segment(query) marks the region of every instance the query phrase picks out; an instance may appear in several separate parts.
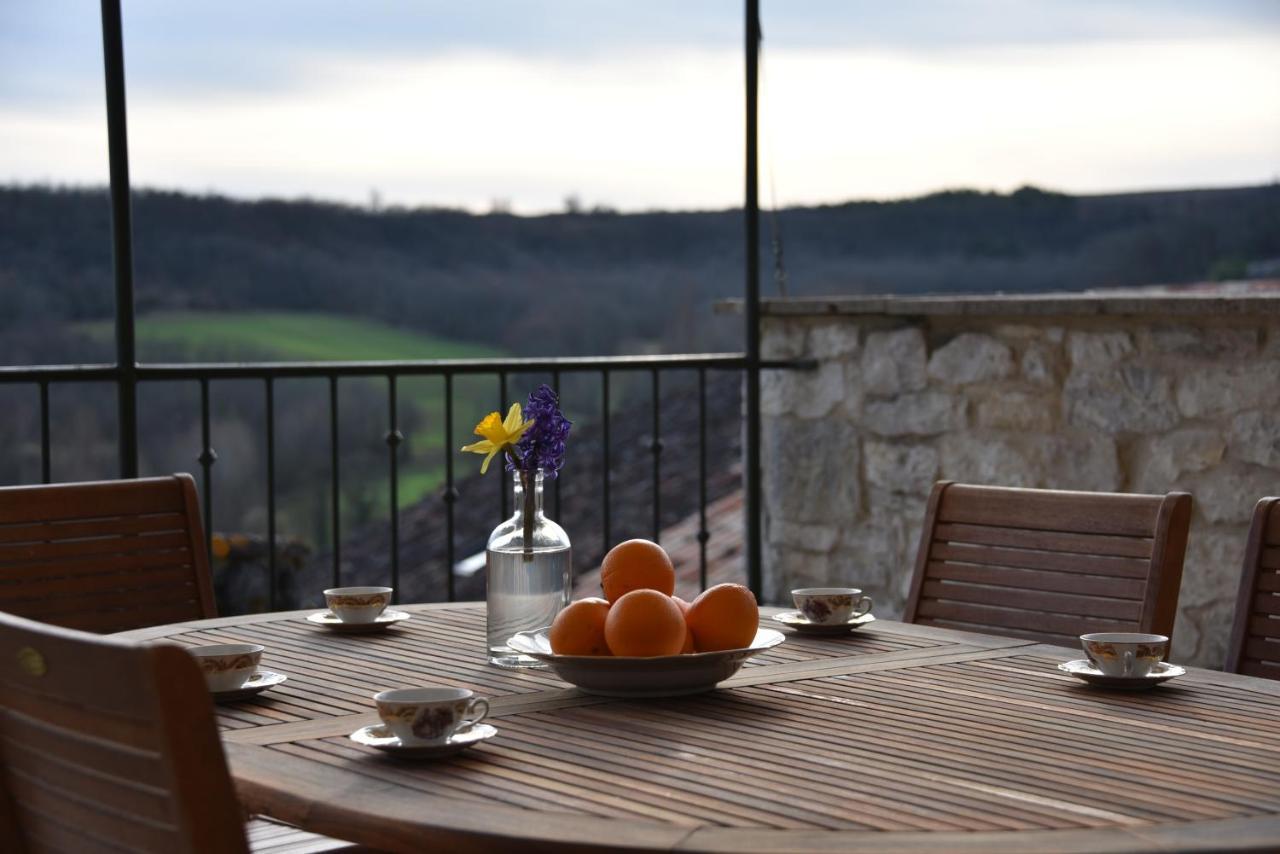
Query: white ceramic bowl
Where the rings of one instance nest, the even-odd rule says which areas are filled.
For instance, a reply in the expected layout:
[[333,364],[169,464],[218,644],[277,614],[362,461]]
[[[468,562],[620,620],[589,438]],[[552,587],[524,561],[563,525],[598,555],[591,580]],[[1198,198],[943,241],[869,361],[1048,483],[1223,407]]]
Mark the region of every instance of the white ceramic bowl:
[[659,697],[684,695],[708,691],[735,673],[748,658],[784,642],[785,636],[776,630],[760,628],[750,646],[742,649],[655,657],[578,656],[552,654],[546,628],[518,633],[508,641],[508,647],[545,663],[562,679],[588,693],[614,697]]
[[264,649],[263,645],[241,643],[207,645],[188,648],[187,652],[195,658],[203,673],[210,691],[216,693],[240,689],[257,670]]

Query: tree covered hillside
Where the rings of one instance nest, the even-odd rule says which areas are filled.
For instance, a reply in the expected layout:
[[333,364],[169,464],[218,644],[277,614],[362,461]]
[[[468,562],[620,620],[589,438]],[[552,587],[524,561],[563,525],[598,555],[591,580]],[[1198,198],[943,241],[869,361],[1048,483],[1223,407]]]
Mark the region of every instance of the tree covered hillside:
[[[671,351],[735,346],[736,324],[716,327],[707,318],[714,298],[739,295],[742,289],[742,220],[740,211],[620,214],[600,211],[529,217],[429,209],[367,209],[308,201],[247,201],[140,190],[134,200],[138,310],[313,310],[357,315],[453,339],[468,340],[522,354],[556,355],[634,351],[640,341]],[[1008,195],[957,190],[909,200],[788,209],[762,218],[765,277],[774,269],[771,236],[781,234],[789,294],[1026,291],[1184,282],[1240,272],[1248,261],[1280,257],[1280,184],[1251,188],[1078,197],[1025,188]],[[0,325],[29,327],[50,321],[104,319],[112,313],[108,202],[105,190],[0,187]],[[766,280],[764,294],[777,293],[777,285]]]

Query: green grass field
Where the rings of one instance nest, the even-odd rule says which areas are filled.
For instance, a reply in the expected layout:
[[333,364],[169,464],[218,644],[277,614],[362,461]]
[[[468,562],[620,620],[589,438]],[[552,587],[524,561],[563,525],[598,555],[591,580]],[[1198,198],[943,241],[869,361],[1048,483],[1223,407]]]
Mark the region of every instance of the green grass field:
[[[319,313],[291,312],[168,312],[138,316],[137,329],[139,360],[147,362],[258,361],[357,361],[489,358],[505,356],[502,350],[400,329],[366,319]],[[415,408],[420,426],[412,444],[419,451],[402,459],[399,488],[400,507],[412,505],[437,488],[443,480],[443,463],[439,450],[443,437],[443,391],[439,378],[408,378],[401,381],[400,408],[402,420]],[[456,380],[454,393],[456,445],[470,440],[471,426],[496,404],[484,378]],[[381,468],[367,472],[346,471],[343,478],[363,480],[381,514],[386,512],[387,496],[386,476]],[[107,345],[115,339],[112,321],[82,323],[79,328],[90,337]],[[385,380],[369,379],[382,390]],[[470,457],[458,460],[458,466],[466,466]]]
[[[438,338],[364,319],[327,314],[298,312],[168,312],[140,316],[137,321],[138,350],[141,361],[175,360],[200,361],[209,358],[258,358],[287,361],[318,360],[398,360],[501,357],[501,350]],[[94,339],[109,342],[113,340],[113,322],[105,321],[83,324],[82,329]]]

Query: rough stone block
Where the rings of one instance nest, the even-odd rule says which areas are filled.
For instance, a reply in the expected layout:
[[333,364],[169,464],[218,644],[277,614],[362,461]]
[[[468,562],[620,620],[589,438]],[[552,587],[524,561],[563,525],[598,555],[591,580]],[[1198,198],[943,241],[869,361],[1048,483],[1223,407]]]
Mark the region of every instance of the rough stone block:
[[767,317],[760,323],[760,357],[764,359],[796,359],[804,355],[808,337],[808,328],[802,321],[789,318]]
[[1001,428],[1043,432],[1048,432],[1053,428],[1060,405],[1056,397],[1042,393],[1033,393],[1017,390],[996,389],[975,395],[972,401],[975,423],[981,427]]
[[839,529],[833,525],[818,525],[793,523],[785,520],[771,518],[769,524],[768,541],[776,545],[803,549],[819,553],[826,553],[831,550],[839,535]]
[[1061,359],[1057,347],[1048,343],[1036,342],[1028,345],[1024,351],[1020,361],[1020,367],[1022,375],[1027,381],[1040,385],[1051,385],[1055,383],[1061,372]]
[[1213,523],[1237,523],[1244,525],[1250,521],[1255,504],[1259,498],[1275,494],[1277,478],[1274,471],[1246,464],[1227,462],[1202,472],[1186,476],[1182,481],[1184,488],[1194,496],[1196,511],[1206,520]]
[[1063,407],[1067,422],[1074,426],[1099,429],[1112,434],[1127,432],[1147,433],[1166,430],[1175,425],[1179,419],[1173,398],[1173,380],[1168,374],[1152,366],[1126,365],[1112,372],[1072,371],[1063,387]]
[[765,370],[761,372],[761,410],[764,415],[773,416],[793,415],[802,418],[821,418],[828,415],[845,396],[844,363],[836,361],[820,362],[816,370]]
[[794,418],[769,418],[762,424],[763,492],[767,509],[771,520],[805,524],[846,524],[860,512],[860,455],[857,433],[851,425],[831,419],[805,420]]
[[867,484],[892,492],[910,494],[927,495],[937,477],[939,466],[939,457],[936,449],[926,444],[897,444],[871,440],[866,440],[863,453]]
[[1012,349],[989,335],[973,333],[963,333],[935,351],[929,360],[927,372],[930,378],[955,386],[1006,378],[1013,373],[1013,360]]
[[912,326],[890,331],[873,331],[868,334],[861,358],[861,375],[863,387],[868,394],[893,395],[924,389],[927,383],[926,374],[926,343],[920,328]]
[[1138,337],[1143,349],[1152,353],[1208,357],[1246,358],[1256,353],[1261,336],[1259,329],[1247,327],[1224,327],[1220,326],[1202,327],[1180,325],[1157,327],[1143,331]]
[[808,331],[808,353],[815,358],[822,360],[843,358],[854,355],[859,351],[859,326],[846,322],[833,321],[816,323]]
[[1028,447],[1026,442],[1003,436],[979,436],[966,433],[954,433],[943,436],[939,441],[941,477],[946,480],[1011,487],[1037,487],[1044,475],[1035,451]]
[[1106,332],[1090,332],[1074,331],[1067,334],[1067,347],[1073,368],[1088,370],[1100,370],[1110,368],[1134,351],[1131,335],[1127,332],[1120,331]]
[[[1236,416],[1231,422],[1230,445],[1230,454],[1233,458],[1274,469],[1280,469],[1280,417],[1274,407],[1266,411],[1250,411]],[[1277,472],[1277,481],[1280,482],[1280,472]],[[1274,491],[1280,491],[1279,483]]]
[[1215,429],[1194,427],[1179,429],[1162,436],[1144,437],[1137,441],[1132,458],[1130,474],[1130,485],[1136,492],[1161,493],[1174,489],[1179,478],[1184,474],[1202,471],[1221,462],[1226,448],[1226,443],[1221,433]]
[[798,587],[817,586],[829,586],[833,554],[812,552],[790,546],[782,547],[766,544],[763,550],[764,570],[764,597],[766,603],[791,606],[792,602],[790,590]]
[[864,402],[860,420],[868,429],[882,436],[921,436],[934,435],[963,428],[965,424],[965,401],[961,397],[938,391],[924,391],[904,395],[886,400],[869,399]]
[[1212,416],[1258,408],[1270,409],[1280,397],[1280,360],[1234,365],[1220,363],[1187,372],[1180,377],[1176,396],[1178,407],[1186,417]]
[[1116,491],[1122,486],[1122,475],[1115,441],[1107,436],[1095,434],[1079,435],[1055,435],[1031,437],[1029,439],[1037,464],[1044,473],[1041,485],[1046,488],[1092,491]]
[[871,515],[866,521],[846,528],[831,567],[834,574],[827,584],[858,587],[873,598],[875,613],[881,617],[896,618],[902,614],[901,577],[910,574],[911,568],[906,559],[906,534],[903,515],[895,513],[882,512]]

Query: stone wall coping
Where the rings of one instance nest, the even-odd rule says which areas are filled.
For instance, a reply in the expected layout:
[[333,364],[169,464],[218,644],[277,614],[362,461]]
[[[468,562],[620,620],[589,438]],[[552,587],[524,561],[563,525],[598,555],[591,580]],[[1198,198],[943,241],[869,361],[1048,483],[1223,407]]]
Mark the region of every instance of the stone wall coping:
[[[761,315],[766,316],[793,317],[818,316],[986,316],[990,317],[1079,316],[1230,316],[1253,315],[1280,316],[1280,293],[1217,295],[1198,293],[1153,293],[1141,291],[1112,290],[1104,292],[1092,291],[1073,293],[900,296],[893,295],[767,298],[761,300]],[[737,297],[716,303],[716,313],[741,313],[745,301]]]

